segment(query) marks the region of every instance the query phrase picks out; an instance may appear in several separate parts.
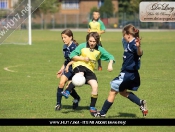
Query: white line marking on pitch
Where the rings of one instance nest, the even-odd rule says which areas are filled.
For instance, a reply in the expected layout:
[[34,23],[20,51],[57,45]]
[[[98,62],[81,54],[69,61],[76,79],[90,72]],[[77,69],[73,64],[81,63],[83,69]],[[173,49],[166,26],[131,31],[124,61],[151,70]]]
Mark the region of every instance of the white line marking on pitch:
[[16,72],[18,71],[11,70],[8,68],[17,67],[21,65],[15,65],[17,66],[12,66],[4,67],[4,70],[11,72]]

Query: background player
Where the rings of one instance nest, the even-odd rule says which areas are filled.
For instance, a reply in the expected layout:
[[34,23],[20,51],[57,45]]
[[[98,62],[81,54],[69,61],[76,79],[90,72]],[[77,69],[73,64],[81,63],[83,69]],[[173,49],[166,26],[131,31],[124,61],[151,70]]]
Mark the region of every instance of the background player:
[[[100,19],[100,13],[98,11],[94,11],[93,13],[93,17],[91,21],[90,19],[89,26],[87,27],[89,27],[87,32],[89,33],[92,32],[97,32],[100,36],[100,40],[99,45],[102,46],[101,39],[101,34],[105,33],[106,28],[104,24]],[[99,58],[98,63],[98,70],[101,71],[102,69],[101,61]]]

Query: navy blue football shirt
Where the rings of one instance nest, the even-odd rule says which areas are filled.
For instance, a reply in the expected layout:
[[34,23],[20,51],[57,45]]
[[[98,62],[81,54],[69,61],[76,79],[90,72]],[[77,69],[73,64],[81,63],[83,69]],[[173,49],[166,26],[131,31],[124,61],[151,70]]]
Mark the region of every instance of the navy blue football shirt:
[[71,60],[69,57],[70,53],[77,47],[75,43],[74,45],[73,41],[72,44],[68,46],[65,44],[63,46],[63,51],[65,60],[64,65],[67,65]]
[[132,40],[132,41],[127,44],[127,47],[126,45],[124,46],[125,50],[124,48],[123,60],[122,69],[120,70],[125,71],[123,70],[132,71],[139,70],[140,68],[140,60],[141,56],[138,56],[137,53],[137,49],[135,41],[135,39]]

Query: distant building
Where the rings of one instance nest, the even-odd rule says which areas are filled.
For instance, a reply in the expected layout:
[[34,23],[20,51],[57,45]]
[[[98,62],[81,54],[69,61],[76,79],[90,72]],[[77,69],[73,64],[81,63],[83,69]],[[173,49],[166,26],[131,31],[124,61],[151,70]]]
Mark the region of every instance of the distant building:
[[13,9],[14,4],[19,0],[0,0],[0,10],[9,10]]
[[[90,14],[91,9],[94,7],[100,8],[104,3],[104,0],[57,0],[61,3],[59,8],[59,12],[54,14],[54,15],[49,14],[45,16],[44,15],[45,19],[44,22],[48,23],[52,23],[53,18],[54,18],[54,22],[58,24],[64,24],[62,25],[69,24],[78,24],[87,24],[91,16],[89,16]],[[112,18],[104,20],[104,23],[107,24],[109,24],[108,23],[113,25],[113,24],[118,22],[117,18],[115,17],[116,18]],[[114,6],[114,13],[118,11],[118,0],[111,0]],[[39,19],[39,17],[33,19],[33,22],[36,23],[42,23],[41,17],[44,17],[42,15]]]
[[[92,7],[96,7],[99,8],[103,5],[104,1],[105,0],[59,0],[61,3],[61,8],[60,13],[63,14],[76,14],[89,13]],[[114,12],[118,11],[118,0],[111,0],[114,6]]]
[[[52,24],[53,22],[56,24],[64,24],[65,26],[65,22],[67,24],[87,24],[91,16],[89,16],[90,14],[91,9],[94,7],[100,8],[104,3],[104,0],[57,0],[61,3],[58,12],[54,14],[48,14],[45,16],[42,15],[38,16],[36,15],[32,20],[33,23],[36,24],[44,24],[42,23]],[[10,11],[12,10],[14,5],[19,1],[17,0],[0,0],[0,10],[6,11],[4,10]],[[116,18],[112,18],[104,20],[104,23],[109,23],[113,24],[117,22],[117,18],[115,17]],[[111,0],[114,6],[114,13],[118,11],[118,0]],[[1,16],[0,17],[3,17],[5,14],[0,13]]]
[[[60,9],[59,14],[65,15],[72,14],[78,15],[81,17],[79,18],[78,18],[80,22],[87,23],[87,19],[80,16],[86,15],[84,14],[89,14],[92,8],[95,7],[99,8],[104,4],[104,0],[59,0],[60,3],[61,1],[61,5]],[[119,21],[115,18],[111,18],[109,19],[103,19],[103,22],[106,24],[110,23],[113,24],[117,23]],[[114,13],[118,11],[118,0],[111,0],[114,6]],[[90,17],[92,16],[87,16]]]

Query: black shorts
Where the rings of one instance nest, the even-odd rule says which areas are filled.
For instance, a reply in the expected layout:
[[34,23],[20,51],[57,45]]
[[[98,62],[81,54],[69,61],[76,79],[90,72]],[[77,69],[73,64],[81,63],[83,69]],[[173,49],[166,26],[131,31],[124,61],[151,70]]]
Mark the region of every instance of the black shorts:
[[97,77],[96,76],[92,71],[85,67],[80,65],[80,66],[75,67],[73,70],[74,74],[75,74],[79,72],[84,72],[84,76],[86,79],[86,83],[90,80],[97,80]]

